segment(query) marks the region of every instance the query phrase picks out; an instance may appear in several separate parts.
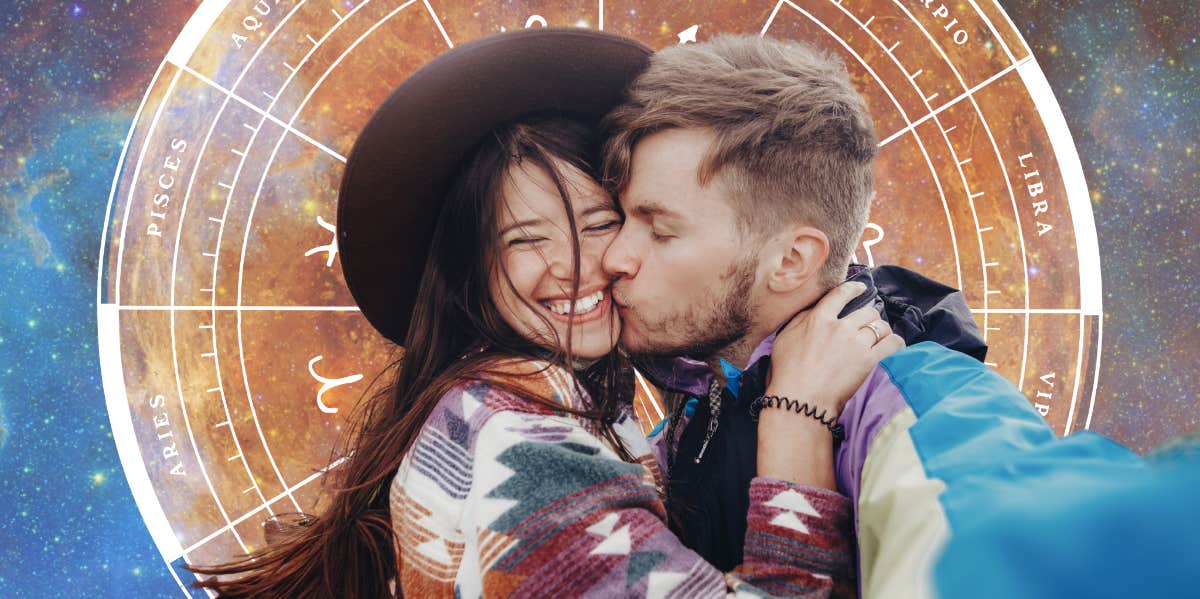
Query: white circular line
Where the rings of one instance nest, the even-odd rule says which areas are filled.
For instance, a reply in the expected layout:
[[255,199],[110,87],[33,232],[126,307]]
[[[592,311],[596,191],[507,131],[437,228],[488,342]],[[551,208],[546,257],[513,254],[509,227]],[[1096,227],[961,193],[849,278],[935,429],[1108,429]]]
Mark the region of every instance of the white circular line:
[[[199,452],[199,448],[190,422],[180,376],[178,352],[178,345],[176,335],[176,323],[175,312],[171,311],[169,319],[169,325],[173,370],[182,414],[189,439],[200,470],[211,495],[221,516],[228,524],[230,520],[221,500],[217,495]],[[235,538],[244,551],[248,553],[249,549],[236,529],[230,528]],[[172,283],[170,293],[170,302],[174,304],[175,286]]]
[[[173,252],[170,282],[171,288],[169,304],[174,308],[176,280],[181,237],[185,224],[192,191],[212,135],[231,99],[230,95],[226,95],[222,104],[213,118],[200,148],[184,195],[178,220],[177,231]],[[260,501],[270,513],[274,513],[266,503],[266,499],[245,457],[245,453],[235,432],[222,380],[216,342],[216,310],[211,313],[214,327],[211,332],[213,339],[212,353],[222,407],[229,426],[229,432],[246,474],[258,496]],[[260,55],[277,33],[283,28],[294,13],[304,4],[302,0],[277,24],[254,52],[230,87],[231,92],[235,90],[253,66]],[[218,238],[214,252],[219,256],[223,231],[234,186],[245,160],[244,156],[239,162],[234,178],[227,193],[225,206],[221,221],[218,227]],[[229,524],[229,519],[220,500],[216,496],[214,487],[209,481],[209,487],[212,492],[222,514]],[[214,256],[211,289],[215,290],[218,264]],[[189,437],[199,460],[197,441],[189,424],[188,429]],[[173,356],[175,356],[174,338],[175,316],[176,311],[172,310],[170,319],[172,332]],[[282,487],[286,489],[287,485],[276,468],[276,474]],[[210,302],[215,306],[215,291]],[[293,501],[298,511],[301,507]],[[187,65],[180,65],[181,71]],[[245,544],[239,540],[245,550]]]
[[[180,406],[189,435],[193,440],[193,451],[196,456],[200,470],[220,512],[227,522],[229,520],[219,499],[216,495],[198,452],[192,433],[182,392],[182,384],[179,378],[178,362],[175,351],[174,319],[172,316],[170,328],[172,341],[172,352],[177,389],[179,394]],[[141,167],[151,140],[164,110],[183,71],[177,69],[175,74],[171,81],[158,106],[143,143],[134,171],[134,176],[141,172]],[[128,214],[132,205],[133,195],[138,186],[132,185],[128,196],[125,216],[122,223],[122,231],[121,240],[124,241],[128,220]],[[121,265],[124,243],[118,246],[118,256],[116,288],[116,303],[120,303],[120,287]],[[245,551],[245,546],[238,536],[238,541]]]
[[[937,127],[950,153],[961,182],[975,226],[980,256],[980,269],[983,287],[983,308],[987,310],[989,302],[988,274],[986,265],[987,257],[979,231],[980,225],[978,214],[971,196],[971,188],[963,170],[956,151],[949,140],[946,130],[936,114],[932,119]],[[916,84],[912,77],[906,77],[929,113],[935,110],[923,92]],[[988,312],[983,312],[983,329],[982,333],[986,342],[988,335]],[[887,53],[903,74],[909,72],[891,52]],[[910,13],[902,5],[901,8],[919,28],[920,25]],[[871,32],[864,27],[879,46],[883,46],[882,42]],[[830,0],[844,12],[847,10],[835,0]],[[855,18],[847,12],[850,17],[857,22]],[[965,86],[963,91],[970,91]]]
[[[110,313],[114,304],[103,304],[103,291],[107,260],[107,236],[115,206],[118,185],[133,135],[152,92],[167,62],[159,63],[136,111],[126,136],[110,188],[98,258],[96,301],[97,311],[97,347],[100,357],[102,385],[114,434],[114,439],[126,478],[136,503],[161,557],[172,572],[171,563],[176,557],[178,544],[161,503],[155,493],[139,447],[133,434],[133,424],[120,358],[121,344],[118,317]],[[111,272],[114,283],[114,300],[119,287],[119,275]],[[119,410],[114,406],[117,400],[123,404]],[[123,430],[130,434],[122,436],[118,432]],[[123,234],[127,220],[122,223]]]
[[854,57],[880,86],[891,100],[912,133],[915,141],[923,155],[941,199],[946,216],[954,254],[958,289],[962,288],[961,262],[957,246],[956,236],[946,197],[941,185],[938,173],[934,167],[923,142],[917,133],[904,109],[896,99],[889,88],[866,61],[844,40],[818,19],[789,0],[781,0],[780,6],[785,3],[804,15],[842,45],[844,49]]
[[[278,140],[263,168],[260,180],[254,194],[250,210],[247,216],[238,268],[238,276],[237,307],[241,308],[242,304],[246,254],[254,216],[260,195],[271,166],[278,151],[287,136],[285,132]],[[258,417],[248,379],[248,373],[245,363],[243,311],[239,309],[237,313],[237,333],[239,356],[243,380],[254,423],[273,468],[278,467],[268,446]],[[416,0],[410,0],[389,13],[365,32],[329,66],[297,107],[288,125],[293,124],[308,101],[327,77],[340,63],[343,58],[380,25],[405,8],[411,5]],[[366,0],[353,8],[334,28],[336,29],[371,0]],[[328,37],[328,33],[318,41],[323,42]],[[291,75],[284,85],[290,82]],[[291,497],[290,490],[285,487]]]
[[[177,69],[153,116],[146,135],[143,140],[133,172],[133,176],[135,180],[142,169],[142,165],[150,143],[166,104],[183,71]],[[114,303],[119,305],[121,301],[121,280],[123,268],[123,251],[125,247],[124,243],[134,194],[137,189],[137,185],[131,185],[126,200],[126,204],[121,226],[120,243],[117,248],[116,272],[114,288]],[[166,62],[160,64],[160,71]],[[118,178],[122,174],[118,171],[116,175]],[[146,91],[149,95],[151,87]],[[100,260],[102,266],[105,260]]]
[[[233,423],[228,407],[221,375],[216,345],[215,325],[211,332],[213,339],[214,363],[221,400],[226,416],[226,420],[230,422],[229,433],[234,440],[241,460],[252,485],[259,497],[260,502],[270,515],[274,515],[274,511],[268,503],[249,466],[239,440],[233,430]],[[210,288],[215,290],[225,223],[228,217],[232,196],[246,161],[245,153],[240,158],[226,195],[226,199],[221,218],[215,247]],[[236,91],[237,85],[249,70],[253,61],[270,42],[274,35],[284,27],[289,19],[304,4],[303,0],[292,8],[260,46],[237,80],[230,88],[231,93]],[[263,124],[261,120],[258,129],[252,132],[245,148],[252,146]],[[213,324],[216,324],[215,291],[210,300],[213,307],[211,314]],[[274,471],[282,487],[287,490],[287,484],[276,467]],[[297,511],[302,511],[297,501],[289,494],[291,500]],[[227,95],[222,106],[222,112],[232,98]],[[210,128],[210,135],[217,123],[218,114]],[[183,214],[180,216],[180,233],[182,229]],[[248,394],[247,402],[253,402]],[[193,171],[193,178],[199,168]]]
[[[939,53],[946,64],[951,70],[962,87],[986,132],[1003,174],[1003,179],[1010,198],[1022,261],[1024,307],[1028,310],[1030,306],[1030,290],[1028,270],[1029,266],[1019,212],[1005,162],[1000,152],[991,128],[977,102],[971,87],[967,85],[957,67],[948,57],[944,50],[910,11],[897,0],[893,0],[894,4],[904,11],[923,34],[927,40]],[[1023,387],[1029,351],[1029,317],[1027,313],[1024,320],[1021,364],[1018,380],[1018,389]],[[988,317],[985,312],[984,316],[985,328],[984,335],[986,340],[987,336],[986,325]],[[985,293],[985,310],[987,307],[987,294]],[[986,267],[985,269],[985,290],[986,288]],[[982,256],[982,239],[980,239],[981,251]],[[1082,346],[1077,349],[1082,353]]]
[[[270,464],[283,486],[284,491],[299,512],[303,510],[284,479],[263,432],[261,422],[257,415],[253,393],[250,387],[245,359],[241,302],[247,239],[251,231],[252,218],[263,183],[274,157],[274,151],[271,158],[263,168],[263,176],[255,193],[250,213],[247,218],[246,226],[237,274],[238,284],[237,325],[238,352],[246,398],[255,428]],[[263,112],[269,113],[282,93],[309,59],[328,38],[335,31],[352,16],[371,1],[366,0],[357,5],[348,13],[337,21],[305,54],[277,91],[274,97]],[[276,151],[287,135],[286,130],[280,137],[276,147]],[[265,123],[265,115],[258,124],[259,131]],[[295,119],[288,123],[289,128]],[[252,135],[257,136],[257,131]]]

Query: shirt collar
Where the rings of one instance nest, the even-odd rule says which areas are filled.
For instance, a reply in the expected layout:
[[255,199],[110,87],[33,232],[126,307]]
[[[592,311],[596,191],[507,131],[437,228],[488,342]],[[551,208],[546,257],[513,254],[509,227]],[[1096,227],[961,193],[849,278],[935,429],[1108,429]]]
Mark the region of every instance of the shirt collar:
[[[635,365],[641,373],[661,388],[700,397],[706,396],[710,385],[715,375],[709,365],[703,361],[683,356],[657,356],[638,360]],[[765,357],[770,356],[776,335],[772,333],[757,346],[745,368],[739,368],[724,358],[719,359],[726,381],[726,385],[736,396],[742,373],[753,368]]]

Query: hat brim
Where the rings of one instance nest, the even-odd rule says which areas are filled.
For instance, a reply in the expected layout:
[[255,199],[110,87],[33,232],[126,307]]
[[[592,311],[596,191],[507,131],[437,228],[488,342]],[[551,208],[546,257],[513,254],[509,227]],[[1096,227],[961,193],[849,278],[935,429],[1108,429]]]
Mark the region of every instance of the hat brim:
[[466,153],[492,129],[532,112],[556,111],[595,123],[620,101],[626,86],[647,66],[651,49],[629,38],[587,29],[529,29],[490,36],[458,46],[436,57],[402,82],[377,109],[358,137],[348,157],[339,192],[337,215],[338,248],[345,281],[365,317],[380,333],[397,344],[404,344],[434,225],[451,178]]

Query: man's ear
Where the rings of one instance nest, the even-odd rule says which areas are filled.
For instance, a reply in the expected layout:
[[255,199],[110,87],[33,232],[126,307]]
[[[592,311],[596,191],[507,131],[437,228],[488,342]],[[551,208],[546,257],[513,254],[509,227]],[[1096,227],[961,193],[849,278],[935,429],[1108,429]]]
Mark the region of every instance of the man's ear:
[[826,262],[830,251],[828,238],[824,232],[811,226],[799,226],[784,234],[781,240],[781,251],[772,271],[768,276],[767,284],[769,290],[779,293],[789,293],[797,290],[817,275]]

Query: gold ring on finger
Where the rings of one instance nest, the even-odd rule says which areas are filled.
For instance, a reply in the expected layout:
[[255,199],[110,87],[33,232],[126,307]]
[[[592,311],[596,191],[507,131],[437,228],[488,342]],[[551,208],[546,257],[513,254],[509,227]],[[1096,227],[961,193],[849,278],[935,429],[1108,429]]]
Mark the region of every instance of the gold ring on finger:
[[873,333],[875,338],[872,344],[873,345],[877,344],[883,339],[884,335],[880,332],[876,326],[876,323],[881,321],[873,321],[860,328],[869,328]]

